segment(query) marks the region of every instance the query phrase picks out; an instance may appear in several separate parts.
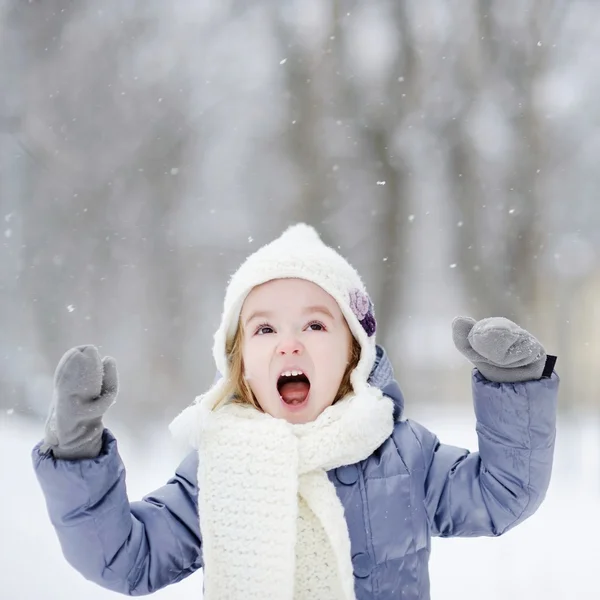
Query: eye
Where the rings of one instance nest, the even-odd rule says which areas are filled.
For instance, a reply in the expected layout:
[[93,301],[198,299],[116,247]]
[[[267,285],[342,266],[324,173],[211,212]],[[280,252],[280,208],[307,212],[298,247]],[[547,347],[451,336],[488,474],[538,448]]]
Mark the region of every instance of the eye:
[[264,323],[260,325],[259,325],[255,332],[255,335],[264,335],[273,332],[273,328],[269,325],[265,323]]
[[307,325],[307,329],[309,329],[315,331],[326,331],[325,327],[321,322],[317,321],[313,321]]

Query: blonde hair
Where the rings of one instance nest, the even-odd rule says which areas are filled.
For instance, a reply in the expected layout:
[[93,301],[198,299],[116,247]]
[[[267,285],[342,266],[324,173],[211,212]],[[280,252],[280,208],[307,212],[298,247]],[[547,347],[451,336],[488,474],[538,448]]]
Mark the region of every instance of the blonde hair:
[[[229,369],[229,376],[226,382],[222,400],[214,407],[217,408],[227,401],[250,405],[263,412],[244,375],[244,366],[242,352],[244,338],[243,325],[239,321],[234,338],[227,343],[226,348],[227,361]],[[333,403],[334,404],[352,392],[353,388],[350,379],[351,374],[356,367],[360,359],[361,351],[360,344],[351,334],[350,358]]]

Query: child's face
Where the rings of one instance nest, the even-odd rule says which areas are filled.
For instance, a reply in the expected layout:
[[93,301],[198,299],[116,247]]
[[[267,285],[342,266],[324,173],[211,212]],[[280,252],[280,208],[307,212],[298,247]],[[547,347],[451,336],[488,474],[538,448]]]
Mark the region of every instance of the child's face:
[[[351,334],[337,302],[318,285],[300,279],[277,279],[255,287],[246,298],[241,314],[241,324],[244,334],[242,353],[246,378],[250,387],[264,412],[292,423],[306,423],[312,421],[334,401],[350,358]],[[301,371],[305,376],[281,377],[282,372]]]

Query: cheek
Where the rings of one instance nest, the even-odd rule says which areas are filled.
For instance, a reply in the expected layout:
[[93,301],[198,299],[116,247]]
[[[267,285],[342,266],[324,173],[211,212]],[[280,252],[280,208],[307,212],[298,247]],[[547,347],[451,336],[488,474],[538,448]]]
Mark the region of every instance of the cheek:
[[261,381],[265,379],[265,365],[266,363],[260,350],[257,344],[250,344],[244,346],[242,354],[243,358],[244,372],[244,376],[252,387],[261,385]]
[[321,353],[318,359],[319,363],[325,367],[321,371],[323,378],[327,383],[328,388],[337,389],[342,380],[350,360],[350,354],[343,346],[336,344],[336,345]]
[[256,378],[256,370],[253,365],[251,360],[245,360],[243,364],[243,376],[250,382]]
[[247,343],[245,343],[242,348],[242,355],[243,377],[248,378],[250,374],[253,370],[252,358],[253,354],[249,351]]

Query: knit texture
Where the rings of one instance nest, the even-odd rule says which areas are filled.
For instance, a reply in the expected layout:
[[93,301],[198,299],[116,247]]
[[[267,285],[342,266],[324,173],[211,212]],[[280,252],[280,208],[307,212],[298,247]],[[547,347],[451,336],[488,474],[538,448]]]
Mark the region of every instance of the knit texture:
[[393,427],[393,403],[376,388],[367,388],[360,394],[347,397],[327,409],[312,423],[294,425],[261,412],[250,406],[231,403],[213,410],[220,397],[219,390],[214,388],[179,416],[171,427],[175,435],[182,436],[198,449],[199,516],[203,542],[205,600],[262,600],[266,598],[281,600],[355,600],[349,535],[342,505],[326,472],[340,466],[357,463],[371,455],[391,434]]

